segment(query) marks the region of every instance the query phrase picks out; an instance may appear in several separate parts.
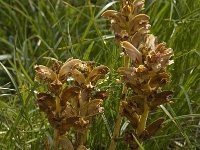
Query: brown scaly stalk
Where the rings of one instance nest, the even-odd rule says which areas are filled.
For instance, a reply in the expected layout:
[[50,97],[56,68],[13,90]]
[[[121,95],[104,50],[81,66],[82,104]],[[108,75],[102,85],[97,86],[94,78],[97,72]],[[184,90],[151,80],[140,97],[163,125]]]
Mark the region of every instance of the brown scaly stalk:
[[[56,149],[63,148],[69,150],[83,150],[87,149],[86,146],[87,132],[91,125],[92,120],[99,114],[102,109],[100,106],[105,98],[107,98],[107,94],[106,91],[96,91],[95,86],[99,79],[104,79],[105,76],[109,69],[108,67],[102,65],[95,67],[95,63],[91,62],[85,62],[78,59],[74,59],[70,58],[64,63],[61,62],[55,59],[52,59],[52,65],[49,67],[41,65],[36,65],[35,67],[36,75],[35,79],[42,86],[46,87],[48,91],[40,91],[38,95],[37,104],[40,110],[45,113],[50,124],[54,129],[54,148]],[[67,133],[73,128],[75,136],[76,134],[78,139],[74,142],[71,142],[68,138]]]
[[[54,131],[54,144],[55,150],[58,150],[59,148],[59,130],[55,128]],[[60,113],[60,99],[57,95],[55,100],[56,102],[56,113],[59,117]]]
[[123,67],[118,68],[118,72],[122,75],[121,81],[123,82],[124,86],[130,90],[132,94],[126,95],[121,101],[119,108],[119,113],[118,113],[112,140],[110,145],[109,150],[115,150],[117,142],[116,139],[118,139],[121,121],[124,116],[129,120],[132,129],[125,132],[123,136],[123,142],[129,145],[130,148],[135,150],[140,148],[135,140],[135,138],[141,143],[152,136],[160,127],[164,120],[162,117],[147,126],[147,121],[149,113],[160,105],[169,102],[169,96],[171,96],[173,92],[171,91],[162,91],[162,87],[169,81],[170,75],[165,68],[173,62],[169,59],[174,55],[172,49],[166,47],[165,43],[157,43],[154,35],[148,33],[150,28],[149,21],[150,17],[142,13],[144,5],[144,0],[121,0],[121,8],[119,12],[112,10],[107,10],[101,15],[108,18],[111,20],[111,27],[115,35],[115,38],[120,44],[123,49],[124,57],[128,57],[131,62]]

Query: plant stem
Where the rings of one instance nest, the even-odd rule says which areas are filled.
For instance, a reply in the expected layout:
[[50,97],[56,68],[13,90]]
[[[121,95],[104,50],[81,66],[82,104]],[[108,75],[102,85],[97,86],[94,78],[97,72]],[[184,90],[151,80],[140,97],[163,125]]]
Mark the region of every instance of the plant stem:
[[77,149],[80,145],[85,145],[87,138],[87,131],[83,133],[78,133],[77,131],[76,136],[75,147],[73,148]]
[[[111,143],[108,149],[109,150],[115,150],[117,143],[117,139],[119,136],[120,127],[121,123],[123,117],[121,115],[122,109],[123,109],[121,105],[119,105],[119,109],[116,119],[117,119],[116,121],[114,130],[112,140],[111,138]],[[122,94],[122,98],[121,98],[120,102],[124,100],[126,100],[126,98],[127,88],[125,84],[123,84]],[[123,58],[124,67],[128,67],[129,63],[129,58],[125,56]]]
[[58,129],[54,129],[54,146],[55,150],[58,150],[59,142],[59,136]]
[[[58,150],[59,148],[59,133],[58,129],[55,129],[54,127],[54,144],[55,150]],[[60,114],[60,99],[57,95],[56,97],[56,114],[59,118]]]
[[149,107],[147,103],[145,101],[144,106],[144,112],[141,116],[141,118],[137,129],[136,130],[138,136],[140,136],[140,135],[144,130],[146,126],[146,123],[149,112]]
[[119,106],[120,108],[120,109],[117,115],[117,120],[116,121],[114,130],[113,135],[110,146],[109,146],[108,150],[115,150],[117,142],[117,139],[119,135],[120,125],[121,125],[122,117],[120,113],[120,112],[122,108],[123,107]]
[[[141,118],[138,126],[136,130],[136,132],[138,136],[138,138],[145,129],[146,128],[146,124],[149,112],[149,107],[147,103],[145,101],[144,106],[144,112],[141,116]],[[137,150],[140,150],[139,146]],[[142,141],[140,141],[141,143],[142,145]]]
[[78,133],[79,137],[78,145],[84,145],[85,141],[85,133]]

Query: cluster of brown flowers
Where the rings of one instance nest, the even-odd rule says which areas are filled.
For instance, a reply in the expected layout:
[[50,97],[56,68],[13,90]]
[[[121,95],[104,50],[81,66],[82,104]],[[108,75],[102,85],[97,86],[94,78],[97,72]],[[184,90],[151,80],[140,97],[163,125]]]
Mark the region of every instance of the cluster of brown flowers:
[[[59,138],[71,129],[83,137],[90,126],[92,120],[101,110],[100,104],[102,104],[104,98],[106,98],[106,93],[103,91],[98,91],[94,88],[96,84],[99,79],[103,79],[109,70],[107,66],[102,66],[94,67],[95,64],[92,62],[84,62],[78,59],[69,59],[64,63],[54,59],[52,59],[52,63],[51,68],[46,66],[40,65],[35,66],[36,74],[36,80],[43,84],[47,84],[47,92],[39,93],[38,96],[37,104],[42,112],[46,113],[48,120],[51,125],[57,132],[57,137]],[[82,138],[79,138],[74,145],[77,147],[84,147],[84,142]],[[59,143],[59,141],[56,142]]]
[[[133,130],[127,132],[124,136],[124,142],[129,144],[132,149],[137,149],[138,145],[133,136],[138,139],[139,143],[151,137],[159,128],[165,119],[161,118],[146,127],[146,122],[148,115],[149,111],[155,109],[160,105],[169,102],[169,97],[174,93],[171,91],[162,91],[162,87],[168,83],[170,77],[170,73],[165,70],[167,66],[173,63],[173,61],[169,59],[173,56],[173,50],[170,48],[166,48],[166,43],[157,43],[155,36],[149,33],[149,16],[142,13],[144,2],[143,0],[121,0],[121,8],[119,12],[112,10],[108,10],[103,13],[103,16],[111,20],[111,27],[115,35],[116,39],[120,44],[123,50],[124,57],[129,61],[128,65],[119,68],[118,72],[122,74],[122,78],[121,79],[125,86],[130,89],[131,92],[127,93],[126,98],[121,101],[121,106],[122,108],[121,115],[126,117],[130,122],[133,128]],[[116,146],[110,146],[110,150],[114,148]]]
[[[152,136],[160,127],[164,121],[163,117],[158,119],[149,125],[146,125],[149,112],[156,109],[159,105],[167,103],[170,101],[170,96],[174,93],[171,91],[163,91],[162,87],[168,83],[170,79],[170,74],[166,69],[166,67],[174,62],[170,60],[173,55],[173,51],[171,48],[167,48],[165,43],[158,43],[154,35],[150,34],[149,16],[142,13],[144,5],[144,0],[121,0],[121,6],[120,11],[110,10],[106,11],[101,15],[111,20],[111,27],[115,35],[116,41],[119,42],[122,49],[124,63],[123,67],[118,68],[118,73],[121,74],[121,81],[123,84],[122,97],[116,122],[112,140],[110,145],[109,150],[115,150],[120,128],[120,124],[124,116],[129,120],[132,127],[131,130],[127,130],[123,135],[123,142],[130,145],[128,146],[133,149],[139,149],[138,141],[141,143]],[[69,139],[67,139],[68,149],[78,148],[78,150],[82,149],[86,149],[84,138],[91,124],[92,120],[98,113],[102,111],[102,107],[100,106],[107,95],[105,91],[99,91],[95,88],[99,79],[104,79],[109,69],[105,65],[95,67],[95,62],[84,62],[78,59],[70,58],[64,63],[52,58],[52,63],[49,67],[41,65],[35,66],[36,74],[36,80],[46,86],[47,90],[38,94],[37,104],[40,110],[45,113],[51,126],[55,129],[54,142],[57,149],[64,139],[58,139],[72,129],[79,135],[74,143],[69,144]]]
[[109,18],[111,21],[111,26],[117,40],[122,41],[129,41],[133,46],[137,48],[144,39],[149,30],[148,30],[150,26],[148,23],[150,18],[145,14],[140,13],[143,11],[144,1],[140,0],[137,0],[132,2],[132,0],[121,0],[121,7],[120,12],[118,12],[114,10],[108,10],[103,13],[102,16]]

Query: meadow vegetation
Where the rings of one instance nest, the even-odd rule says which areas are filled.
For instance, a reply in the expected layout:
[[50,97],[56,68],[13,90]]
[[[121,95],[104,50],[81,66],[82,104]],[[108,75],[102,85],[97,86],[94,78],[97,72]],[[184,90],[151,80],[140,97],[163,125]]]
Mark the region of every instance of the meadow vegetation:
[[[107,150],[110,144],[119,108],[119,103],[123,85],[115,80],[120,78],[120,74],[116,70],[123,65],[120,54],[122,50],[119,43],[116,42],[114,33],[110,29],[110,21],[101,16],[104,11],[108,9],[119,10],[119,2],[112,0],[42,0],[38,1],[30,0],[23,1],[17,0],[0,0],[0,149],[23,149],[50,149],[54,144],[54,130],[48,121],[45,114],[41,112],[36,104],[37,99],[37,93],[48,87],[41,87],[35,80],[36,71],[34,69],[34,65],[49,65],[51,58],[54,58],[64,62],[71,57],[85,61],[96,61],[96,66],[103,65],[108,66],[109,72],[106,76],[106,80],[97,85],[97,88],[108,92],[108,97],[103,102],[104,112],[96,115],[96,119],[92,121],[90,132],[88,132],[86,146],[92,150]],[[162,124],[162,128],[140,146],[141,149],[163,150],[168,149],[191,149],[200,150],[200,58],[200,0],[146,0],[144,12],[150,16],[150,32],[154,34],[159,42],[165,41],[167,47],[172,47],[174,54],[173,58],[174,63],[167,68],[171,75],[171,82],[163,87],[164,90],[169,90],[174,92],[170,103],[160,106],[160,108],[150,112],[147,122],[148,125],[160,117],[165,119]],[[129,148],[123,144],[122,133],[128,129],[130,124],[129,120],[124,118],[122,121],[116,148],[118,150]],[[70,139],[74,138],[72,133]]]

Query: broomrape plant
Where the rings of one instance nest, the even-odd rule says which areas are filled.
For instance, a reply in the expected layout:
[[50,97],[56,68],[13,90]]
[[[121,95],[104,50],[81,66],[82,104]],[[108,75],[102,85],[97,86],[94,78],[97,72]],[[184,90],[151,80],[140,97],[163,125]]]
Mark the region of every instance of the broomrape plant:
[[[41,83],[46,83],[48,88],[47,92],[42,92],[38,94],[37,104],[41,112],[45,112],[49,122],[54,129],[54,139],[55,149],[59,149],[59,145],[69,150],[76,148],[80,150],[87,149],[84,145],[86,141],[87,130],[88,130],[90,126],[92,121],[98,113],[102,112],[100,105],[106,97],[105,91],[97,91],[95,88],[97,81],[104,78],[109,69],[105,66],[101,66],[95,67],[93,62],[84,62],[78,59],[69,59],[64,63],[57,60],[53,59],[51,68],[41,65],[35,66],[36,74],[36,80]],[[66,136],[64,136],[72,127],[76,134],[76,142],[72,144]]]
[[[149,125],[146,124],[149,112],[155,110],[160,105],[170,102],[170,96],[174,93],[171,91],[163,91],[162,87],[168,83],[170,79],[170,73],[166,71],[166,67],[174,62],[170,60],[173,55],[173,51],[171,48],[167,48],[165,43],[158,43],[155,36],[150,33],[149,16],[142,13],[144,5],[144,0],[120,0],[120,11],[110,10],[106,11],[101,15],[111,20],[111,28],[115,35],[116,40],[122,48],[122,52],[124,64],[116,70],[121,76],[121,82],[123,85],[120,104],[110,145],[108,150],[115,150],[118,140],[120,127],[123,117],[127,118],[130,122],[131,128],[127,129],[123,134],[123,143],[128,144],[130,148],[134,150],[139,149],[139,145],[144,141],[151,137],[161,126],[164,120],[163,118],[159,118]],[[99,79],[104,79],[110,68],[103,66],[104,65],[95,67],[95,62],[85,62],[78,59],[69,58],[65,63],[52,59],[52,63],[50,67],[41,65],[35,66],[36,74],[36,81],[47,86],[47,90],[38,94],[37,104],[40,110],[45,113],[51,126],[54,128],[54,141],[55,149],[62,147],[69,150],[76,149],[80,150],[87,149],[85,144],[87,137],[87,133],[96,115],[103,111],[101,106],[100,106],[107,97],[106,91],[98,91],[95,87]],[[66,134],[68,134],[72,128],[75,136],[75,141],[70,141]]]
[[131,149],[138,149],[139,147],[138,142],[142,143],[145,140],[151,137],[160,127],[164,120],[163,118],[160,118],[151,124],[146,127],[146,122],[148,117],[149,111],[152,111],[160,105],[169,102],[169,96],[171,96],[173,92],[171,91],[162,91],[162,87],[168,82],[170,77],[170,73],[166,71],[166,67],[174,62],[169,59],[173,56],[173,49],[167,48],[165,43],[158,43],[154,35],[150,34],[149,29],[150,28],[149,21],[149,16],[142,13],[144,5],[144,0],[121,0],[121,7],[119,12],[112,10],[107,10],[101,15],[111,20],[111,27],[115,35],[116,40],[120,43],[123,51],[124,66],[119,68],[117,71],[122,75],[121,80],[124,85],[122,93],[122,97],[118,115],[111,143],[108,150],[112,150],[116,148],[117,141],[119,134],[120,126],[122,119],[124,116],[129,120],[133,130],[126,131],[123,138],[124,143],[129,144]]

